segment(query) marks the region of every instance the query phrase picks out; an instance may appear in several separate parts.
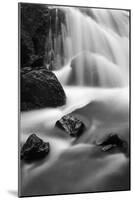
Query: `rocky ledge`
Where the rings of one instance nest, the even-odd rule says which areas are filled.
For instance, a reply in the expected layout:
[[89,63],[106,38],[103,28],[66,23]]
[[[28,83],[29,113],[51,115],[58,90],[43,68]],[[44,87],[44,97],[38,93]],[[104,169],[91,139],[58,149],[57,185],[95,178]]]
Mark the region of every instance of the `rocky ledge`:
[[54,73],[48,70],[42,69],[38,70],[33,70],[26,73],[22,73],[21,76],[21,111],[25,111],[27,110],[43,108],[50,107],[56,107],[64,105],[66,102],[66,96],[64,91],[60,83]]

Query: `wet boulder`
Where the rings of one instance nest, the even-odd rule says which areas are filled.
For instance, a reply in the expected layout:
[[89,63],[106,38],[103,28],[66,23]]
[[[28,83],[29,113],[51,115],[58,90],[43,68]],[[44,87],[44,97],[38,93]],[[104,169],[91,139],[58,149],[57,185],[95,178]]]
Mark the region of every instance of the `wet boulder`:
[[22,73],[21,78],[21,111],[50,107],[56,107],[64,105],[66,102],[66,96],[64,91],[60,83],[54,73],[48,70],[42,69],[38,70],[33,70],[27,73]]
[[26,161],[28,162],[33,161],[44,158],[47,156],[50,150],[50,146],[48,142],[45,142],[37,136],[35,135],[37,134],[33,134],[31,135],[30,135],[24,144],[21,149],[21,159]]
[[98,142],[97,141],[97,145],[102,146],[102,150],[105,151],[107,151],[113,148],[117,147],[122,150],[124,151],[125,149],[126,151],[127,145],[126,141],[122,140],[124,139],[121,139],[119,135],[115,133],[112,133],[108,135]]
[[75,117],[69,114],[64,116],[61,119],[56,122],[55,126],[63,130],[71,136],[73,137],[77,137],[81,135],[83,132],[85,128],[85,127],[82,121],[81,121]]

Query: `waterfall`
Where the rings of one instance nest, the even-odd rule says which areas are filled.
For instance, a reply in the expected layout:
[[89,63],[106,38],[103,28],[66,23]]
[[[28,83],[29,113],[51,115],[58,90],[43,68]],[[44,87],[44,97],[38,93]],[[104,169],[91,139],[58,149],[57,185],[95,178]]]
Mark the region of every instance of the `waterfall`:
[[[40,162],[23,165],[21,170],[22,180],[22,190],[28,197],[30,193],[34,195],[76,193],[87,192],[125,190],[129,189],[129,158],[124,155],[119,149],[114,148],[106,152],[102,151],[101,147],[96,146],[96,142],[112,133],[116,133],[129,144],[129,51],[129,15],[127,11],[107,9],[82,8],[50,6],[49,9],[56,7],[55,28],[54,35],[50,26],[48,41],[50,48],[49,50],[53,50],[55,55],[53,61],[55,64],[54,72],[62,85],[66,95],[66,104],[60,107],[39,109],[21,113],[21,142],[25,141],[31,133],[35,133],[45,141],[50,143],[50,153],[48,157]],[[85,126],[85,130],[79,138],[72,138],[65,132],[55,127],[55,123],[65,115],[70,113],[75,116],[83,122]],[[59,23],[58,10],[62,10],[65,16],[65,22],[60,24],[60,31],[58,31]]]
[[[128,85],[129,67],[129,28],[128,20],[129,16],[127,11],[120,11],[104,9],[83,8],[79,9],[80,8],[65,7],[61,9],[65,12],[66,24],[62,24],[61,29],[61,35],[56,38],[57,46],[60,46],[60,42],[63,44],[64,54],[64,61],[67,65],[69,73],[69,79],[62,82],[70,85],[85,85],[107,87],[123,87]],[[62,79],[66,77],[61,72]],[[72,72],[69,71],[70,66]]]

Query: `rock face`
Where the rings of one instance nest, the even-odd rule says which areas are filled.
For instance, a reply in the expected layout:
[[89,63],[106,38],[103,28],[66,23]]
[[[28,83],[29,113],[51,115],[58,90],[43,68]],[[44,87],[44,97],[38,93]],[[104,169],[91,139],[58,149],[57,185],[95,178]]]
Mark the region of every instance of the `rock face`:
[[125,150],[127,146],[127,143],[119,137],[116,133],[113,133],[109,135],[104,138],[99,142],[96,144],[103,147],[102,149],[103,151],[107,151],[115,147],[122,148],[120,149]]
[[84,124],[78,119],[75,117],[69,114],[63,117],[58,121],[57,121],[55,126],[63,130],[69,134],[70,136],[75,137],[76,137],[80,136],[83,132],[85,128]]
[[[49,34],[51,28],[52,38],[51,36],[52,41],[52,45],[54,43],[54,39],[57,34],[60,35],[61,33],[62,25],[65,24],[65,16],[64,12],[60,9],[53,8],[44,4],[21,3],[20,6],[20,17],[21,21],[20,32],[21,53],[20,58],[21,64],[21,68],[25,67],[30,66],[32,65],[32,69],[34,69],[34,65],[39,67],[43,65],[46,66],[46,64],[49,64],[50,58],[49,59],[50,50],[54,48],[50,43],[49,37]],[[54,59],[56,55],[54,53]],[[54,25],[57,24],[57,27]]]
[[22,159],[26,161],[30,161],[28,162],[36,160],[43,158],[48,154],[50,150],[50,146],[48,142],[45,142],[34,134],[33,134],[29,136],[26,142],[22,147],[21,152],[21,159]]
[[42,70],[34,70],[27,73],[22,74],[21,79],[21,111],[43,108],[48,107],[55,107],[64,105],[66,102],[66,98],[65,93],[61,85],[55,75],[50,71],[40,69]]

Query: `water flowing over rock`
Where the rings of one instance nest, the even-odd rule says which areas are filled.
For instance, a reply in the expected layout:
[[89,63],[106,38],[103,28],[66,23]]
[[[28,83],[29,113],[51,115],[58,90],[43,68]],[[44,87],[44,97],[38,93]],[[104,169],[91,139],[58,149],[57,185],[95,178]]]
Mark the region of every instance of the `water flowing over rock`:
[[[24,196],[90,192],[126,190],[130,190],[130,178],[129,137],[130,131],[129,114],[129,38],[129,11],[125,10],[102,9],[59,6],[41,6],[37,5],[37,11],[33,4],[30,10],[29,6],[23,5],[23,23],[21,37],[24,60],[21,64],[22,87],[22,110],[30,110],[29,112],[21,112],[21,144],[28,138],[29,133],[38,133],[41,138],[51,144],[51,152],[45,161],[33,163],[32,164],[21,162],[22,192]],[[53,104],[52,100],[55,102],[53,108],[47,108]],[[54,71],[44,71],[43,68]],[[96,141],[102,141],[97,146]],[[51,97],[46,100],[45,95]],[[57,76],[56,81],[53,73]],[[57,79],[61,84],[57,83]],[[38,109],[31,111],[34,108]]]
[[105,87],[123,87],[128,85],[129,81],[129,37],[129,27],[128,20],[129,16],[127,12],[116,12],[113,10],[99,10],[91,8],[87,9],[71,8],[63,8],[59,8],[65,12],[66,20],[66,25],[63,24],[62,33],[57,42],[62,42],[64,50],[64,63],[71,65],[70,69],[69,78],[71,78],[64,83],[66,84],[83,85]]
[[[31,65],[33,69],[36,67],[44,66],[45,69],[56,70],[63,68],[67,64],[74,63],[74,59],[79,60],[79,62],[75,61],[77,63],[77,67],[71,68],[72,72],[69,79],[64,84],[84,85],[104,87],[120,87],[127,86],[129,82],[129,42],[129,25],[128,20],[129,16],[128,12],[122,11],[107,10],[90,8],[79,8],[56,6],[43,6],[31,4],[22,4],[21,9],[22,10],[21,17],[22,24],[21,27],[21,67],[26,67]],[[88,59],[82,56],[81,57],[77,54],[85,54],[85,50],[90,55]],[[75,81],[69,80],[74,78],[74,70],[75,72]],[[86,62],[86,70],[84,68]],[[85,73],[86,78],[84,77]]]
[[40,108],[51,107],[56,107],[64,105],[66,101],[66,96],[64,91],[61,85],[56,77],[51,71],[45,70],[34,70],[32,71],[31,71],[22,75],[21,80],[21,109],[22,111]]
[[118,136],[118,134],[114,133],[109,134],[107,137],[102,138],[101,141],[97,142],[97,145],[104,147],[102,149],[103,151],[107,151],[113,148],[115,148],[115,147],[120,149],[121,150],[126,152],[127,150],[127,145],[126,141],[125,141]]
[[93,53],[86,51],[84,51],[72,58],[70,66],[71,66],[71,72],[67,82],[68,85],[78,85],[82,86],[109,87],[122,87],[125,85],[124,80],[124,76],[123,78],[122,73],[119,68],[119,67],[111,62],[108,61],[105,57],[98,54]]

